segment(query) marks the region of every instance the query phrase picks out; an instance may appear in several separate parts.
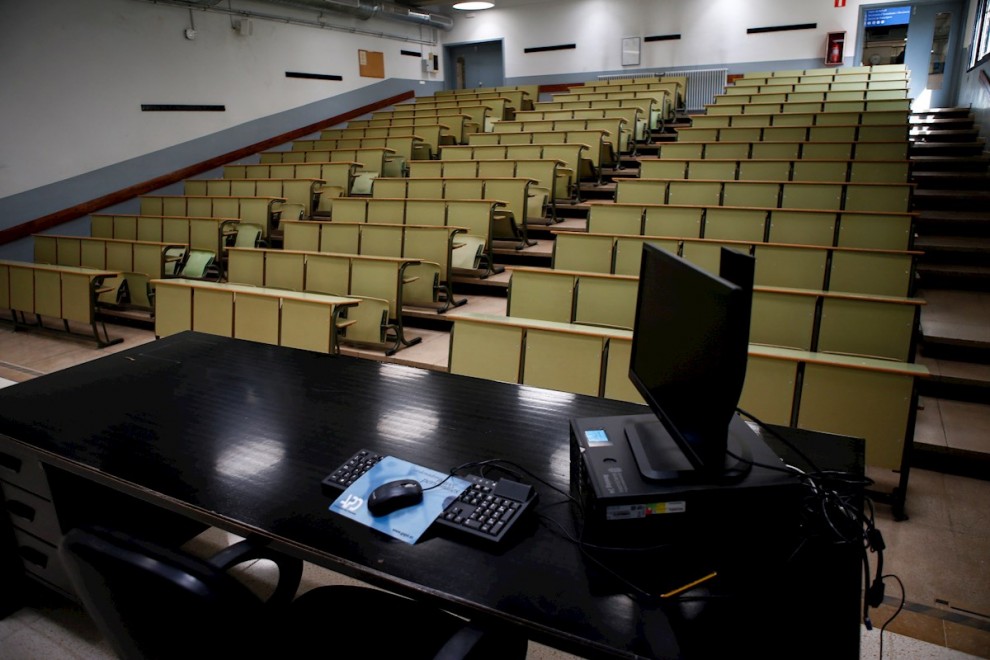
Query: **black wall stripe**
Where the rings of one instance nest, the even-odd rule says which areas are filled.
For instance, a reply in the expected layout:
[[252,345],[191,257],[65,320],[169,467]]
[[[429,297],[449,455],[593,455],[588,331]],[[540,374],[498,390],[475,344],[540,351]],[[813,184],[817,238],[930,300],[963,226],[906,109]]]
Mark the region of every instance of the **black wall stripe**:
[[400,54],[402,55],[414,57],[422,57],[422,53],[420,52],[405,50],[400,50]]
[[670,34],[668,35],[660,35],[648,36],[644,38],[644,42],[651,42],[671,40],[681,40],[681,34]]
[[817,27],[817,23],[808,23],[804,24],[799,24],[775,26],[751,28],[747,29],[747,34],[751,34],[772,32],[797,30],[816,29]]
[[225,105],[203,105],[181,104],[141,104],[141,111],[196,111],[200,112],[209,111],[222,112],[226,110]]
[[343,77],[339,75],[329,74],[319,74],[295,72],[285,72],[286,77],[293,78],[323,80],[339,81],[343,80]]
[[558,50],[575,49],[577,44],[563,44],[561,45],[539,47],[525,48],[523,53],[534,53],[551,51]]

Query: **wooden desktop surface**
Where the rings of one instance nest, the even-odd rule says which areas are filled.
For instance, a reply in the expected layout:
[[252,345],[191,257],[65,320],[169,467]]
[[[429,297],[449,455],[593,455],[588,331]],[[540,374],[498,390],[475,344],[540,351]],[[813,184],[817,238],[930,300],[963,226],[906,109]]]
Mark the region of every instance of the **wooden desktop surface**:
[[[340,356],[332,356],[187,332],[13,386],[0,392],[0,432],[38,451],[60,485],[52,494],[63,528],[109,515],[100,498],[89,501],[88,489],[65,492],[84,483],[179,514],[183,518],[263,539],[304,559],[402,593],[433,600],[462,615],[506,621],[524,628],[532,639],[587,657],[680,657],[689,653],[706,619],[691,613],[705,598],[675,603],[632,593],[568,538],[581,528],[565,496],[531,479],[540,495],[536,516],[515,542],[499,548],[478,548],[438,534],[410,546],[327,511],[331,500],[321,493],[320,480],[359,449],[366,448],[443,471],[469,461],[498,458],[516,463],[565,492],[569,489],[569,419],[643,413],[644,407],[621,402],[495,382]],[[759,651],[780,634],[781,618],[808,589],[828,588],[835,577],[803,567],[787,577],[786,592],[781,592],[774,567],[753,566],[753,579],[725,581],[743,595],[726,601],[748,615],[739,648]],[[841,588],[813,597],[829,605],[793,618],[858,656],[858,568],[855,554],[836,563]],[[682,554],[604,557],[606,563],[634,565],[643,559],[661,579],[644,578],[642,584],[660,590],[701,576],[695,564],[676,560],[695,554],[688,539],[657,538],[655,543],[688,547]],[[739,547],[708,548],[708,555],[731,556]],[[748,563],[759,553],[740,553]],[[712,622],[729,621],[720,613]]]

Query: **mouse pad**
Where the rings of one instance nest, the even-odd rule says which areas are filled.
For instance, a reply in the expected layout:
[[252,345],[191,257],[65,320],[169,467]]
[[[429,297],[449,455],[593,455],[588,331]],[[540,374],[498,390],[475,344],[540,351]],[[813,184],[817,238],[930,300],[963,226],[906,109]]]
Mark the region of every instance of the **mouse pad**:
[[[413,545],[444,510],[450,502],[457,498],[470,484],[464,480],[390,456],[386,456],[352,484],[329,506],[330,510]],[[367,501],[372,491],[380,485],[399,479],[414,479],[423,486],[423,500],[418,504],[378,517],[372,516],[367,507]]]

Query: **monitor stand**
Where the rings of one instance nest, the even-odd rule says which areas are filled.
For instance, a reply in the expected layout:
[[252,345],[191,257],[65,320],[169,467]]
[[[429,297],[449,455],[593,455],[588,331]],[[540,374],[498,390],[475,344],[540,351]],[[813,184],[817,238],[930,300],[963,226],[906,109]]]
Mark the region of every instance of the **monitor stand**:
[[748,445],[743,439],[738,424],[746,424],[735,414],[727,430],[727,450],[721,469],[703,470],[692,464],[679,445],[658,418],[635,414],[623,423],[625,434],[641,475],[646,480],[658,483],[729,483],[743,479],[751,468],[752,460]]

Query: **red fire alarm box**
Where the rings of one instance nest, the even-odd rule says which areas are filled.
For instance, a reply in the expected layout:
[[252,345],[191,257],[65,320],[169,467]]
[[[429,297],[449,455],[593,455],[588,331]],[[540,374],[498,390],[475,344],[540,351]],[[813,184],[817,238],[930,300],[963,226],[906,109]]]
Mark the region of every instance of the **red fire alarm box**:
[[845,35],[847,33],[843,32],[831,32],[827,34],[825,58],[825,65],[838,66],[843,63],[843,54]]

